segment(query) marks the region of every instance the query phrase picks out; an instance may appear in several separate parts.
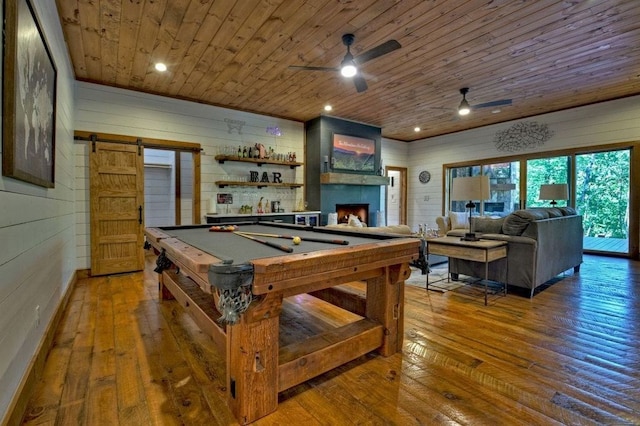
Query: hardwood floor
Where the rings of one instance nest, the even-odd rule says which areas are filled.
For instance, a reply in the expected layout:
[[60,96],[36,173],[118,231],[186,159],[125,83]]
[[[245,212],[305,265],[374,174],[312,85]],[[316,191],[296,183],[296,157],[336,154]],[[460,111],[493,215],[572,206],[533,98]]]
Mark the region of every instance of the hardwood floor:
[[[580,274],[569,273],[531,299],[510,292],[508,296],[493,295],[485,308],[481,291],[473,286],[442,294],[407,285],[406,292],[404,353],[385,358],[372,353],[280,394],[279,411],[257,421],[257,425],[293,424],[318,425],[368,424],[373,425],[427,425],[606,424],[640,424],[640,262],[616,258],[586,256]],[[86,279],[78,283],[46,363],[44,376],[37,386],[24,419],[25,424],[95,425],[198,424],[221,425],[236,423],[225,403],[225,374],[222,359],[210,339],[201,332],[174,301],[158,302],[156,276],[150,256],[144,273]],[[293,339],[349,318],[316,299],[304,295],[289,301],[281,339]]]

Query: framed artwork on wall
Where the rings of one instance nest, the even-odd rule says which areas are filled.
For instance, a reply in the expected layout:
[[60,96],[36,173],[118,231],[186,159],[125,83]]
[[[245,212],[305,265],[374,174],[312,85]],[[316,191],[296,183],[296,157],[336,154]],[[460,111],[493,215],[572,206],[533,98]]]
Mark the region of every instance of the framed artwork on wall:
[[332,168],[341,170],[375,172],[375,140],[366,138],[340,134],[333,134],[332,149]]
[[4,26],[5,42],[3,56],[3,111],[2,124],[3,128],[2,171],[3,175],[48,188],[54,187],[55,155],[56,87],[57,70],[32,4],[27,0],[4,1]]

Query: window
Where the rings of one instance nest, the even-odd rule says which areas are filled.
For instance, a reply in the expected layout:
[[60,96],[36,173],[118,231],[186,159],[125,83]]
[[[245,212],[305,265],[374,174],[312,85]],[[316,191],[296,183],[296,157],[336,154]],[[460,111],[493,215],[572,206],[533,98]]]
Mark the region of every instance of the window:
[[630,180],[630,149],[621,150],[582,154],[576,156],[576,208],[582,214],[585,240],[585,248],[601,251],[628,253]]
[[483,166],[483,174],[489,175],[490,181],[490,187],[491,199],[483,201],[483,214],[491,216],[504,216],[518,209],[520,205],[520,193],[519,189],[520,175],[520,166],[519,162],[506,162],[502,163],[491,164]]
[[[560,184],[569,183],[570,157],[566,156],[560,156],[556,157],[551,157],[527,160],[527,172],[526,181],[527,195],[525,204],[527,208],[532,207],[550,207],[550,200],[539,200],[540,187],[544,184]],[[557,207],[570,205],[569,200],[557,200]]]
[[[476,204],[475,214],[495,216],[504,216],[520,208],[550,207],[550,200],[539,200],[540,187],[544,184],[568,184],[568,200],[557,200],[557,207],[572,206],[583,216],[584,236],[584,250],[590,252],[633,254],[630,249],[638,244],[638,236],[630,235],[629,224],[638,219],[636,214],[630,211],[630,204],[635,188],[631,188],[631,162],[634,155],[633,146],[626,145],[591,147],[591,152],[575,152],[560,156],[549,153],[549,157],[539,157],[541,153],[536,153],[534,158],[513,158],[491,159],[473,164],[458,164],[444,165],[447,178],[446,203],[450,211],[460,212],[465,211],[465,201],[450,201],[452,178],[484,174],[490,177],[491,198]],[[526,170],[526,176],[521,176],[521,170]]]
[[[460,177],[467,177],[476,176],[480,174],[481,166],[477,165],[478,166],[471,166],[455,168],[450,169],[449,180],[449,190],[450,192],[452,187],[451,183],[453,178]],[[468,201],[452,201],[451,204],[450,211],[459,212],[463,212],[467,211],[466,207],[465,207]],[[480,205],[476,203],[476,211],[479,212],[480,210]],[[451,196],[451,192],[448,193],[448,200]]]

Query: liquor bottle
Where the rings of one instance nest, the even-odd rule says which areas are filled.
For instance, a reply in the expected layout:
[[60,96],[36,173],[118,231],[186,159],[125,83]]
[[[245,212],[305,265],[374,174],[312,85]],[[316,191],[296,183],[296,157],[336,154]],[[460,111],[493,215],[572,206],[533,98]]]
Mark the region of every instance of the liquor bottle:
[[247,150],[245,146],[242,152],[242,157],[245,158],[247,157]]
[[242,152],[241,147],[240,145],[238,149],[237,156],[238,158],[242,157]]
[[248,158],[253,158],[253,150],[251,146],[249,146],[248,151]]

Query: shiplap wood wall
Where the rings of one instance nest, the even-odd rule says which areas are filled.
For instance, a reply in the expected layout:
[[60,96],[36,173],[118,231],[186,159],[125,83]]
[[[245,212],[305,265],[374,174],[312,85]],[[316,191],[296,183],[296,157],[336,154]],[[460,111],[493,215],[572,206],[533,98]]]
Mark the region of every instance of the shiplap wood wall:
[[[425,223],[435,227],[435,218],[442,214],[443,164],[532,153],[626,142],[640,141],[640,95],[588,106],[542,115],[523,120],[513,121],[457,133],[422,140],[410,143],[405,161],[409,169],[408,186],[408,220],[410,224]],[[494,143],[494,138],[497,132],[502,131],[521,121],[532,121],[547,124],[554,133],[553,137],[543,145],[518,152],[505,153],[497,150]],[[427,184],[421,184],[418,179],[418,175],[421,170],[431,171],[431,181]]]
[[72,280],[76,269],[75,230],[76,203],[75,196],[76,175],[74,168],[73,138],[74,118],[74,76],[68,58],[54,2],[39,0],[32,2],[40,21],[57,68],[57,109],[55,155],[55,188],[47,189],[6,177],[0,177],[0,390],[0,424],[38,347],[56,309]]

